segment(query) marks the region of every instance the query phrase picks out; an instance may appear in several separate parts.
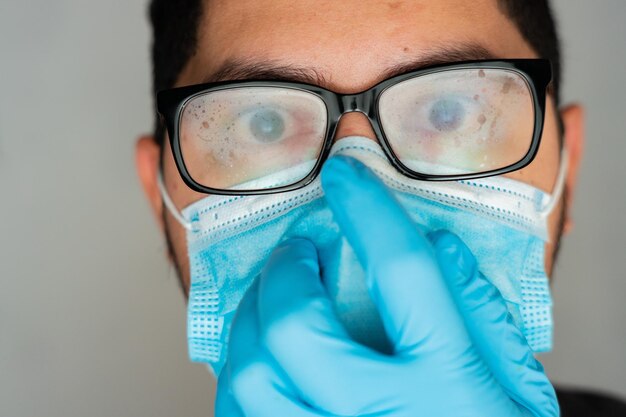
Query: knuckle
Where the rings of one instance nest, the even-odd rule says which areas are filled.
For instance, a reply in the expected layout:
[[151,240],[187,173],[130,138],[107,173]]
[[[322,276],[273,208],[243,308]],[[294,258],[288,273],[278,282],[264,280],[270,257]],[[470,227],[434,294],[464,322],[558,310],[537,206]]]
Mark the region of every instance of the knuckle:
[[442,249],[448,247],[455,246],[459,246],[463,244],[462,240],[455,234],[445,229],[441,229],[436,231],[429,233],[428,237],[433,245],[436,249]]
[[481,273],[475,273],[474,281],[466,287],[467,297],[478,300],[482,300],[492,302],[496,302],[504,306],[505,301],[497,287]]

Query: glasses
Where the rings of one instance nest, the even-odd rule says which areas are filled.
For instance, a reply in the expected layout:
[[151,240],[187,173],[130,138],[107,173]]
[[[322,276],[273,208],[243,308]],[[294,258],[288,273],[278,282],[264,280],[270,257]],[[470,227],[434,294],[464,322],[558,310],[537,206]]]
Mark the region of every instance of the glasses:
[[537,59],[460,62],[435,66],[392,77],[359,94],[339,94],[314,85],[277,81],[234,81],[196,85],[160,91],[157,95],[158,111],[167,128],[176,165],[185,183],[193,190],[205,193],[227,195],[267,194],[294,190],[305,186],[315,179],[330,151],[338,122],[345,113],[360,112],[368,117],[382,148],[392,165],[409,178],[432,181],[470,179],[504,174],[524,167],[532,161],[538,151],[544,120],[546,91],[552,76],[550,61]]

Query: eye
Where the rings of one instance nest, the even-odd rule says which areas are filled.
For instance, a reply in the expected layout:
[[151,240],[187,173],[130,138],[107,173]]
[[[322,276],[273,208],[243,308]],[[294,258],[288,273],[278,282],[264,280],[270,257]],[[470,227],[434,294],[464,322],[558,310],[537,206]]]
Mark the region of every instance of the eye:
[[405,116],[405,128],[425,139],[438,140],[450,139],[467,140],[473,139],[477,135],[482,135],[482,131],[494,120],[495,113],[487,98],[476,99],[474,94],[460,93],[432,94],[422,97],[417,101],[413,103],[411,108],[407,109],[410,113]]
[[298,124],[294,118],[290,111],[285,110],[280,106],[270,106],[266,104],[262,105],[251,106],[237,113],[236,117],[231,121],[232,133],[235,134],[239,141],[245,141],[251,144],[262,145],[270,145],[279,143],[288,140],[298,129]]
[[253,138],[263,143],[268,143],[277,142],[281,140],[285,131],[285,122],[283,116],[275,110],[271,109],[260,109],[249,116],[248,128]]
[[431,107],[429,113],[429,122],[437,131],[452,131],[458,129],[463,123],[465,118],[466,112],[464,105],[458,100],[454,98],[443,98],[436,101]]
[[448,94],[444,95],[438,95],[426,100],[417,107],[417,119],[423,128],[431,131],[438,136],[463,133],[468,134],[474,130],[475,121],[484,110],[484,104],[482,105],[463,94]]

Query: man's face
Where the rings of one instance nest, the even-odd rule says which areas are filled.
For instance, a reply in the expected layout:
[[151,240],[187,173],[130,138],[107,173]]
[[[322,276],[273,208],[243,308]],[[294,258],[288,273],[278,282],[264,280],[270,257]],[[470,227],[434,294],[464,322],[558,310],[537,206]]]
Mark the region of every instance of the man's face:
[[[224,68],[224,64],[241,61],[270,65],[303,67],[315,71],[324,82],[321,86],[339,93],[354,93],[362,91],[381,81],[391,67],[422,62],[436,51],[463,51],[475,46],[486,49],[493,58],[538,58],[514,24],[500,10],[496,0],[438,0],[376,1],[366,2],[355,0],[303,2],[284,0],[215,0],[205,3],[205,11],[199,27],[197,51],[179,77],[177,86],[203,83]],[[560,146],[553,98],[549,96],[544,130],[538,155],[530,165],[506,176],[532,185],[547,192],[552,192],[560,162]],[[184,184],[175,166],[170,147],[165,145],[163,156],[165,184],[176,206],[180,209],[207,196],[191,190]],[[157,215],[162,214],[162,205],[155,186],[158,161],[153,150],[142,149],[152,146],[140,142],[138,148],[138,163],[141,176]],[[167,213],[164,222],[185,289],[189,289],[189,271],[184,229]],[[334,140],[353,135],[365,136],[376,140],[368,119],[360,113],[350,113],[341,119]],[[562,204],[552,212],[549,220],[551,241],[547,245],[546,269],[551,272],[553,255],[559,236],[564,213]],[[564,116],[567,131],[565,143],[579,142],[580,110],[571,108]],[[578,146],[571,146],[571,172],[576,171]],[[568,176],[568,189],[573,185],[574,174]],[[149,152],[153,157],[141,156]],[[146,169],[145,164],[155,165]]]

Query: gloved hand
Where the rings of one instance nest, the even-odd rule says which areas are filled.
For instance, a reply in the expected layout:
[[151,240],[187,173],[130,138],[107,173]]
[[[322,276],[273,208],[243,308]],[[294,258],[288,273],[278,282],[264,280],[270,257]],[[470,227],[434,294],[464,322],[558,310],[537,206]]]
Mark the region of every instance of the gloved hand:
[[308,417],[319,416],[458,417],[559,416],[559,410],[554,390],[519,330],[515,326],[498,291],[482,276],[470,251],[455,235],[442,231],[423,236],[382,183],[361,162],[345,157],[333,157],[327,162],[322,173],[322,185],[335,218],[365,269],[368,287],[394,348],[394,355],[384,355],[352,341],[335,314],[320,277],[320,267],[314,246],[307,240],[290,240],[276,249],[259,280],[250,288],[239,308],[232,327],[227,365],[219,376],[216,410],[217,417]]

